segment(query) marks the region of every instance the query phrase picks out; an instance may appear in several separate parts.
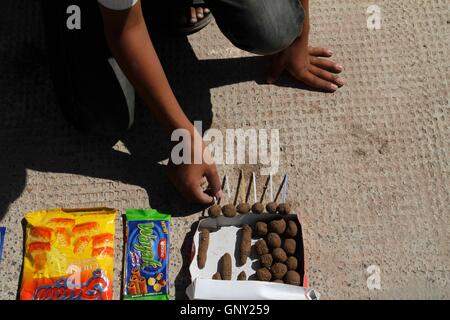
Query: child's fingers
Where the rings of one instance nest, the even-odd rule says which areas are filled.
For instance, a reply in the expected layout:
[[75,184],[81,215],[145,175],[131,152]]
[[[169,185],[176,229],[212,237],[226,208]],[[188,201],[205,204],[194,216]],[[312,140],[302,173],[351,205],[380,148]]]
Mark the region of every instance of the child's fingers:
[[211,191],[211,194],[219,199],[222,195],[221,184],[220,178],[216,170],[213,171],[211,170],[205,173],[205,176],[208,181],[208,189],[212,190]]
[[329,72],[321,68],[311,65],[309,68],[310,72],[324,80],[337,84],[338,86],[342,86],[345,84],[345,80],[343,78]]
[[305,72],[302,76],[301,82],[302,81],[306,84],[314,88],[316,88],[331,92],[337,91],[338,87],[336,84],[325,80],[315,75],[310,72]]
[[205,205],[208,205],[213,204],[214,201],[213,197],[207,194],[200,185],[196,186],[193,186],[190,190],[187,196],[188,196],[189,200],[193,202]]
[[310,55],[318,57],[331,57],[333,53],[332,52],[331,50],[327,48],[309,47],[308,49]]
[[332,61],[326,59],[322,59],[314,56],[310,58],[311,65],[312,64],[318,67],[329,71],[335,73],[339,73],[343,71],[343,67],[340,65]]

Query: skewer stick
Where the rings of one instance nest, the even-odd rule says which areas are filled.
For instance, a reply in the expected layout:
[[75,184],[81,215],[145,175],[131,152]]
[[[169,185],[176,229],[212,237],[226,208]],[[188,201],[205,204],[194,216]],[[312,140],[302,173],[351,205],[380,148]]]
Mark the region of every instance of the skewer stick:
[[261,194],[260,202],[263,203],[265,196],[266,193],[269,185],[270,177],[270,175],[266,180],[266,182],[263,189],[262,196]]
[[256,182],[256,177],[254,172],[252,172],[252,180],[253,184],[254,198],[254,203],[257,203],[257,197]]
[[249,179],[249,184],[247,188],[244,201],[247,203],[248,203],[252,187],[253,183],[252,184],[253,178],[251,175]]
[[272,202],[274,201],[273,188],[273,178],[271,172],[269,175],[269,182],[270,194],[270,198]]
[[[222,182],[221,189],[224,190],[225,190],[226,178],[227,180],[226,175],[224,175]],[[217,204],[221,204],[220,203],[222,199],[223,198],[219,198]]]
[[242,186],[243,174],[242,169],[239,174],[238,183],[234,200],[233,204],[236,205],[238,199],[241,194],[242,189],[241,186]]
[[283,203],[286,203],[287,199],[288,185],[288,177],[286,173],[284,180],[283,186],[282,199]]
[[278,199],[281,193],[281,200],[283,203],[285,202],[284,189],[286,183],[287,175],[285,174],[283,178],[283,180],[278,188],[277,194],[275,196],[275,203]]
[[225,174],[225,183],[226,189],[228,200],[232,199],[231,198],[231,190],[229,184],[228,178]]
[[246,201],[246,186],[244,172],[245,171],[241,170],[241,193],[240,191],[241,200],[244,204]]

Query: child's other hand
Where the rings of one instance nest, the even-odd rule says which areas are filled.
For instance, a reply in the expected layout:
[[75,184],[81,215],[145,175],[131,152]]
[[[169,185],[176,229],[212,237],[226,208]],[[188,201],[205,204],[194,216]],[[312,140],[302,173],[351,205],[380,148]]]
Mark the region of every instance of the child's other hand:
[[282,72],[286,70],[295,78],[301,82],[311,87],[329,92],[333,92],[345,84],[345,80],[337,74],[344,70],[342,66],[330,60],[321,58],[324,57],[328,58],[332,56],[332,52],[329,49],[308,47],[307,38],[305,35],[306,40],[302,37],[298,38],[290,47],[272,57],[272,61],[267,79],[267,83],[274,83],[279,77]]
[[[213,195],[219,199],[222,195],[220,179],[217,170],[216,166],[212,161],[204,158],[209,156],[209,152],[204,152],[203,164],[184,164],[176,165],[170,160],[167,167],[168,169],[168,174],[171,181],[175,187],[181,194],[184,198],[190,202],[206,205],[210,205],[214,203]],[[205,191],[203,186],[207,183],[209,184]]]

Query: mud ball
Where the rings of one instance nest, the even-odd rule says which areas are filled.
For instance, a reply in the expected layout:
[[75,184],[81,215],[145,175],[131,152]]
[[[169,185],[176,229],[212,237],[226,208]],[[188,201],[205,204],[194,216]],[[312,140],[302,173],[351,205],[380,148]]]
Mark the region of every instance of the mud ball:
[[292,256],[290,257],[288,257],[287,261],[285,263],[288,268],[288,270],[296,270],[298,266],[298,261],[296,257]]
[[261,239],[262,240],[258,240],[255,244],[255,248],[257,253],[261,256],[269,253],[269,249],[267,245],[266,241]]
[[265,254],[261,256],[260,261],[261,266],[264,267],[268,268],[272,265],[273,261],[273,258],[271,254]]
[[262,237],[266,235],[267,235],[268,231],[268,227],[266,223],[261,221],[260,221],[256,223],[255,228],[255,234],[258,236]]
[[293,239],[285,239],[283,242],[283,243],[282,247],[287,254],[287,255],[291,256],[295,254],[296,248],[296,241]]
[[267,212],[271,214],[275,214],[277,212],[277,208],[278,204],[275,202],[271,202],[267,204],[266,207]]
[[295,223],[296,222],[291,220],[287,222],[287,226],[285,232],[285,236],[291,238],[293,238],[297,236],[298,230],[297,224]]
[[211,206],[208,210],[208,213],[209,217],[214,218],[216,218],[220,216],[221,212],[221,206],[216,204],[216,205]]
[[279,262],[285,263],[288,258],[285,251],[281,248],[275,248],[272,252],[272,256],[274,261]]
[[261,268],[256,271],[257,278],[261,281],[270,281],[272,277],[272,275],[270,271],[266,268]]
[[291,210],[291,208],[289,204],[287,203],[282,203],[278,205],[277,210],[280,214],[290,214]]
[[277,280],[271,281],[274,283],[279,283],[284,284],[284,281],[279,279]]
[[222,212],[224,216],[228,217],[232,217],[236,216],[237,211],[235,206],[231,204],[228,204],[222,207]]
[[248,280],[247,279],[247,277],[245,271],[242,271],[242,273],[241,271],[237,277],[237,280],[242,281]]
[[263,204],[258,202],[258,203],[253,204],[252,208],[252,212],[255,214],[260,214],[264,212],[264,208]]
[[277,234],[272,232],[267,235],[267,243],[269,247],[273,249],[276,248],[280,248],[282,243],[281,240],[280,236]]
[[286,229],[286,223],[284,219],[277,219],[279,220],[275,220],[271,221],[268,225],[268,228],[270,232],[274,232],[280,235],[284,233]]
[[299,286],[301,282],[301,278],[299,274],[295,271],[291,271],[293,270],[287,272],[284,278],[285,283],[288,284],[295,285]]
[[285,264],[277,262],[277,263],[274,264],[271,269],[272,275],[274,280],[281,280],[286,274],[288,272],[287,267]]
[[247,203],[240,203],[237,207],[237,212],[240,214],[245,214],[249,213],[251,209],[249,204]]

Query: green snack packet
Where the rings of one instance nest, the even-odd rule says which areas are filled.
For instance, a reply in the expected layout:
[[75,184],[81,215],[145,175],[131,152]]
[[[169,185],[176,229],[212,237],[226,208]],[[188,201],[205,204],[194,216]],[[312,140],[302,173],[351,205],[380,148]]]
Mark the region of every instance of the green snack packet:
[[155,210],[126,209],[126,245],[124,257],[124,290],[123,299],[128,300],[169,300],[168,288],[169,248],[169,241],[170,215],[161,213]]

